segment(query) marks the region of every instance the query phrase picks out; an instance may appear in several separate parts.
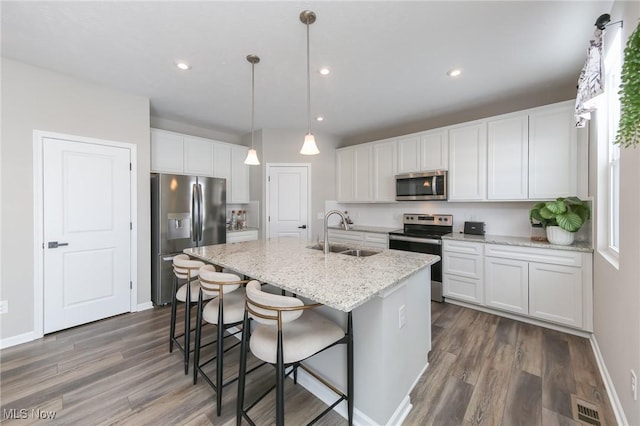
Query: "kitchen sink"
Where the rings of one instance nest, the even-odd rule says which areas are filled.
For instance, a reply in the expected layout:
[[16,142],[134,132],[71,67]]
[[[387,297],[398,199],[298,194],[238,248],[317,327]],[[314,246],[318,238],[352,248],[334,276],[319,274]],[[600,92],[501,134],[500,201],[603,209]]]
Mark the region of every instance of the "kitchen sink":
[[[363,249],[354,249],[347,246],[330,244],[330,252],[335,253],[347,255],[357,257],[366,257],[374,255],[380,253],[379,251]],[[314,244],[316,245],[307,246],[307,248],[317,250],[323,250],[323,244]]]
[[[335,253],[340,253],[350,249],[348,246],[330,244],[330,252]],[[318,243],[318,244],[307,246],[307,248],[322,251],[323,249],[323,245],[322,243]]]
[[379,253],[379,251],[368,250],[364,249],[351,249],[340,252],[338,253],[341,254],[358,257],[366,257],[374,255]]

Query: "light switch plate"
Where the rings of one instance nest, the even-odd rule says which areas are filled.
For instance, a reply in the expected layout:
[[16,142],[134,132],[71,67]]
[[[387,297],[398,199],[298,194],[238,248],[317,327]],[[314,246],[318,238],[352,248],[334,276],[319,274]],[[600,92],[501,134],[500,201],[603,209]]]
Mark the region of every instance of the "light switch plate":
[[0,314],[3,314],[8,313],[8,300],[2,300],[4,301],[0,301]]

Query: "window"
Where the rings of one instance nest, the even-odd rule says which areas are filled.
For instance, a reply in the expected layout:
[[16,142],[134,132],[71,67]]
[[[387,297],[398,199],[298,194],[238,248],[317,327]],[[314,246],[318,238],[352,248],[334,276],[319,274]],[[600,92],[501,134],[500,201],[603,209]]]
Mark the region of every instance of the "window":
[[618,129],[620,116],[620,103],[618,95],[622,62],[622,54],[621,31],[616,28],[606,35],[605,40],[606,53],[604,58],[605,84],[605,90],[597,111],[598,129],[598,150],[600,159],[598,193],[599,211],[598,228],[599,251],[614,264],[617,264],[619,249],[619,223],[620,201],[619,192],[620,178],[620,147],[614,143]]

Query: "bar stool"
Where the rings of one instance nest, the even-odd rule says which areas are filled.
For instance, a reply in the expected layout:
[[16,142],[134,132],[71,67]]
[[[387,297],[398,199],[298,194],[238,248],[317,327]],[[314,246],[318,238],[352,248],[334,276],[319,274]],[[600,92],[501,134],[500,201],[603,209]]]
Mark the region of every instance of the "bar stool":
[[[185,375],[188,374],[188,370],[190,347],[190,335],[191,305],[198,302],[200,283],[198,279],[199,269],[204,266],[204,262],[190,259],[186,254],[178,254],[173,259],[174,278],[173,282],[170,333],[170,352],[173,351],[174,344],[184,353],[184,363]],[[175,335],[177,308],[178,301],[185,303],[185,315],[184,330],[183,334]],[[183,345],[177,340],[181,337],[184,337]],[[186,282],[182,286],[178,287],[182,279]],[[214,296],[206,295],[207,300]]]
[[[247,284],[243,330],[249,330],[249,318],[254,319],[258,325],[249,333],[243,333],[239,374],[236,424],[239,426],[244,417],[250,424],[254,424],[247,412],[272,390],[276,388],[276,425],[280,426],[284,425],[284,379],[294,372],[294,383],[297,383],[297,367],[302,368],[336,393],[339,397],[335,402],[309,423],[312,424],[329,412],[343,400],[347,400],[349,425],[353,425],[353,332],[351,311],[348,315],[347,333],[339,325],[310,310],[322,304],[306,305],[298,298],[262,292],[260,284],[254,280]],[[338,344],[347,344],[347,395],[303,365],[301,361]],[[245,409],[244,402],[246,366],[248,346],[255,357],[276,366],[276,384]]]
[[[240,344],[240,340],[225,350],[224,345],[224,339],[236,335],[240,330],[225,337],[225,331],[232,327],[242,324],[244,315],[245,299],[245,289],[240,285],[248,283],[235,274],[219,272],[211,265],[204,265],[199,270],[199,276],[200,286],[198,302],[194,356],[194,363],[193,384],[197,383],[198,372],[203,378],[216,392],[216,406],[217,416],[221,414],[222,388],[236,381],[237,376],[223,384],[223,362],[224,354]],[[207,323],[217,325],[217,339],[211,343],[216,343],[216,351],[213,357],[200,364],[202,329],[203,320]],[[216,375],[214,383],[203,370],[204,366],[216,360]],[[203,303],[205,295],[214,298],[203,307]]]

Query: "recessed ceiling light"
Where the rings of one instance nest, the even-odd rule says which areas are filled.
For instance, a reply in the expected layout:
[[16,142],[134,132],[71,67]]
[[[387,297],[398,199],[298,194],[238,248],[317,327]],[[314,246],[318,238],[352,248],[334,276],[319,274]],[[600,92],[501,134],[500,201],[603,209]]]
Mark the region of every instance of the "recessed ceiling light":
[[191,69],[191,66],[187,63],[183,61],[179,61],[175,63],[177,64],[176,65],[179,69],[183,70],[187,70]]
[[329,75],[331,71],[328,67],[324,67],[320,69],[319,72],[322,75]]
[[320,122],[324,120],[325,119],[321,116],[317,116],[319,117],[316,117],[316,121]]
[[452,77],[456,77],[460,75],[461,75],[462,71],[461,69],[452,69],[447,72],[448,77],[449,76]]

